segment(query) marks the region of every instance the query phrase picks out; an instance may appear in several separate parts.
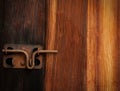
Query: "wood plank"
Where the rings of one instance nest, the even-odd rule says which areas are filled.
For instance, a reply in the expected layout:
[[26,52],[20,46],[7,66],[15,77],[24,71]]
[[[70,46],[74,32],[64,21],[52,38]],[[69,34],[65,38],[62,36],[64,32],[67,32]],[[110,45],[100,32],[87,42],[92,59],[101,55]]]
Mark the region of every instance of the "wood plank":
[[[53,18],[51,19],[49,19],[48,22],[49,30],[48,28],[47,33],[48,31],[47,40],[48,38],[47,45],[50,45],[46,47],[49,49],[58,49],[58,54],[51,57],[48,56],[46,62],[46,80],[46,91],[85,91],[86,89],[86,65],[86,45],[87,25],[86,21],[87,17],[87,0],[73,0],[75,1],[69,0],[49,0],[48,2],[50,10],[49,8],[48,18],[49,17]],[[50,35],[53,34],[52,36]],[[78,11],[79,9],[79,13]],[[49,75],[50,73],[50,77]]]
[[87,26],[87,91],[99,91],[98,86],[98,82],[97,78],[99,74],[98,71],[98,63],[100,63],[96,60],[98,60],[98,54],[99,46],[98,42],[99,36],[98,38],[99,34],[98,32],[99,30],[98,31],[99,26],[99,22],[98,18],[99,14],[98,15],[99,7],[99,0],[88,0],[88,8],[87,23],[88,23]]
[[[1,45],[0,50],[2,50],[4,44],[10,43],[17,44],[35,44],[42,45],[44,48],[45,24],[46,20],[45,19],[45,0],[3,0],[2,8],[1,6],[1,8],[3,12],[1,13],[0,14],[2,14],[2,18],[0,18],[2,21],[2,23],[0,23],[0,32],[0,47]],[[40,70],[34,70],[16,69],[5,69],[1,67],[0,70],[0,91],[43,91],[44,73],[44,68]],[[1,2],[2,0],[0,0]],[[2,60],[1,61],[2,63]]]
[[117,24],[119,24],[119,18],[118,20],[119,14],[119,8],[120,4],[118,1],[120,0],[89,0],[88,5],[88,23],[87,42],[87,81],[87,91],[119,91],[119,83],[120,85],[118,74],[119,76],[119,66],[118,68],[119,60],[118,50],[119,46],[118,40],[119,34],[119,27],[117,27]]
[[[56,45],[55,41],[56,29],[56,20],[57,16],[56,18],[57,6],[57,0],[47,0],[46,5],[47,12],[47,16],[46,19],[47,17],[46,30],[46,49],[49,49],[54,50]],[[47,54],[46,57],[46,63],[45,78],[45,91],[51,91],[52,89],[52,83],[51,83],[53,79],[53,73],[54,61],[55,55],[51,54]]]

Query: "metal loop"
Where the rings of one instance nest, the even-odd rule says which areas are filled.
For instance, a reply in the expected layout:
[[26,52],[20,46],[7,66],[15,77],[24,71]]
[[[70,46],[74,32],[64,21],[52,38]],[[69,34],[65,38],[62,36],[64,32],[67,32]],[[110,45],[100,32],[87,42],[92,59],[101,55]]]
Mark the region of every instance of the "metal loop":
[[26,59],[26,66],[29,70],[31,67],[29,65],[29,56],[27,52],[23,50],[19,50],[15,49],[13,50],[7,49],[3,49],[2,52],[9,53],[23,53],[25,55]]

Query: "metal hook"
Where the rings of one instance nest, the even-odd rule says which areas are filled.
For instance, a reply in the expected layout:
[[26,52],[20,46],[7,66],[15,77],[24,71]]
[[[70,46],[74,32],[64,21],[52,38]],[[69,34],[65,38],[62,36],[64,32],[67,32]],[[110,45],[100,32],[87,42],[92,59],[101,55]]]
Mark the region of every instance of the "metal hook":
[[[40,50],[38,49],[37,51],[33,52],[32,56],[32,60],[31,58],[30,61],[31,67],[28,68],[32,69],[35,65],[34,63],[35,61],[34,58],[35,60],[35,55],[38,54],[38,56],[41,52],[42,54],[45,53],[57,53],[59,51],[55,50]],[[42,67],[42,61],[40,59],[41,62],[40,67]]]

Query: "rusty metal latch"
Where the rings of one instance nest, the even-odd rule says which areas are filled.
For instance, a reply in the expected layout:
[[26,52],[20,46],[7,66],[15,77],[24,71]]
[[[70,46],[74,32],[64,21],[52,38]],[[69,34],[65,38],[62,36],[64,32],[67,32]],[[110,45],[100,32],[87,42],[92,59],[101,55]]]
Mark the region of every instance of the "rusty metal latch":
[[56,53],[59,51],[55,50],[43,50],[42,46],[38,45],[22,45],[12,44],[9,44],[5,45],[3,50],[1,51],[5,54],[2,55],[4,55],[3,60],[3,66],[6,68],[20,68],[35,69],[41,69],[42,67],[43,62],[43,58],[42,54],[45,53]]

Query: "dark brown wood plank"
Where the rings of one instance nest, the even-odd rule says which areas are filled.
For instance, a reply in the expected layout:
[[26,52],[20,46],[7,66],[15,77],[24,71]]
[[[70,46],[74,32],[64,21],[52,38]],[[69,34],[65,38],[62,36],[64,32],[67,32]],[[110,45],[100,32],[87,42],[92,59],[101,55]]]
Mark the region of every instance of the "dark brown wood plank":
[[115,9],[116,9],[115,15],[116,19],[115,17],[116,21],[116,32],[117,38],[115,46],[116,46],[116,52],[117,56],[116,54],[115,67],[115,74],[114,72],[115,76],[115,81],[114,82],[116,89],[116,91],[119,91],[120,89],[120,50],[119,52],[120,48],[120,0],[118,0],[116,1],[116,5],[117,5]]
[[17,43],[34,44],[43,44],[44,40],[43,42],[44,37],[43,37],[45,33],[44,34],[45,30],[44,32],[45,26],[45,1],[43,0],[28,0],[30,1],[26,0],[22,1],[23,0],[5,0],[4,3],[5,3],[4,20],[4,29],[6,41],[4,42],[9,43]]
[[[2,11],[0,14],[0,43],[0,50],[2,50],[3,45],[8,43],[19,44],[36,44],[44,46],[45,27],[45,0],[0,0],[2,2],[0,6],[0,10]],[[5,69],[1,67],[0,70],[0,91],[43,91],[44,73],[44,68],[40,70],[34,70],[16,69]],[[2,59],[2,57],[0,58]],[[2,60],[0,61],[2,62]]]

